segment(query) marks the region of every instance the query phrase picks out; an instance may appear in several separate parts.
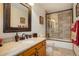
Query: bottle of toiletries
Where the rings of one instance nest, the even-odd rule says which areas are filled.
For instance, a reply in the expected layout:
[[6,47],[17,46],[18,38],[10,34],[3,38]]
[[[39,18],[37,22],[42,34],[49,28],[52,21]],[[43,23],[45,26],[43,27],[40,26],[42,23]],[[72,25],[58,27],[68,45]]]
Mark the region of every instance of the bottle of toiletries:
[[18,42],[19,40],[19,36],[17,32],[15,36],[15,41]]

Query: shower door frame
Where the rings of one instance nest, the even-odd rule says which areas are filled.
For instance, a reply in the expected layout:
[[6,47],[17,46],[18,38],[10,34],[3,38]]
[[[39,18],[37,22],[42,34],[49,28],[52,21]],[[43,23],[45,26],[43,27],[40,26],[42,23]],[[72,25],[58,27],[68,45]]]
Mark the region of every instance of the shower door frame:
[[[46,27],[45,28],[46,28],[45,35],[48,40],[48,37],[47,37],[47,15],[54,14],[54,13],[64,12],[65,11],[71,10],[72,11],[72,20],[71,20],[71,23],[73,23],[73,8],[67,9],[66,10],[56,11],[56,12],[50,12],[50,13],[46,13],[45,18],[46,19]],[[56,40],[55,41],[68,42],[68,43],[72,43],[68,41]],[[71,31],[70,31],[70,40],[71,40]],[[71,29],[70,30],[71,30]]]

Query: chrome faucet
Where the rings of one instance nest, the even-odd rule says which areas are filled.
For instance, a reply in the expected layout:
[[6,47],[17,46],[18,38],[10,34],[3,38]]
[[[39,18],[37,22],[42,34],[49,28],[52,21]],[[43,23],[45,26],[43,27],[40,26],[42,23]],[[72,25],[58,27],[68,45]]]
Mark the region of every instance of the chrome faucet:
[[24,40],[26,36],[25,32],[24,34],[23,32],[21,39],[22,40]]

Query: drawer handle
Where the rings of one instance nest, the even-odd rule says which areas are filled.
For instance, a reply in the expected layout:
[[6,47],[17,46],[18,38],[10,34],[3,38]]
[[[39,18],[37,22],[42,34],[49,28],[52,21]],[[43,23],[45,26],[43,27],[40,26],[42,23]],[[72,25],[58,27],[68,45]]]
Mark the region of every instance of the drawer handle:
[[40,49],[36,48],[35,47],[36,53],[36,54],[34,55],[39,56],[38,50]]
[[35,48],[36,51],[40,49],[36,48]]

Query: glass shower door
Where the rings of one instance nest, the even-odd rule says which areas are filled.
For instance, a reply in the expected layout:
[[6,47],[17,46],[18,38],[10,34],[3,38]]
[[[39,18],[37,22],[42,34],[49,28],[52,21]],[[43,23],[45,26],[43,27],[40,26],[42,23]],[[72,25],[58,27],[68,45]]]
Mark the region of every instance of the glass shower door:
[[69,10],[65,11],[56,13],[50,14],[47,15],[47,30],[48,38],[50,39],[54,39],[62,41],[69,41],[70,43],[71,39],[70,41],[71,37],[71,31],[70,30],[72,22],[72,10]]

